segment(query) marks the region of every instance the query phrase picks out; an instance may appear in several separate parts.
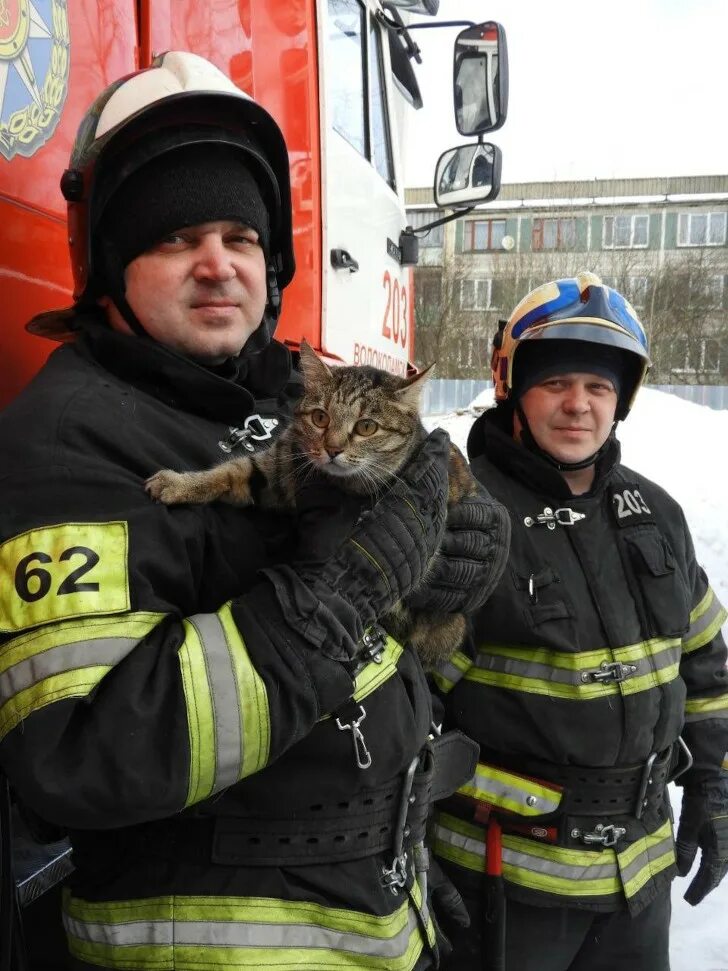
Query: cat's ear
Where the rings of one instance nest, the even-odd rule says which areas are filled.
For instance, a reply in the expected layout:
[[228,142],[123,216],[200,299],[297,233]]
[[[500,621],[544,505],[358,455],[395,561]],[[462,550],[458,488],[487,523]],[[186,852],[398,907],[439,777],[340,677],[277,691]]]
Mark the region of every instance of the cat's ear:
[[422,392],[426,382],[434,373],[435,364],[433,363],[418,373],[406,379],[405,385],[395,393],[399,402],[415,410],[419,408]]
[[300,365],[306,385],[310,386],[322,383],[331,379],[332,373],[329,367],[321,360],[308,342],[303,338],[300,345]]

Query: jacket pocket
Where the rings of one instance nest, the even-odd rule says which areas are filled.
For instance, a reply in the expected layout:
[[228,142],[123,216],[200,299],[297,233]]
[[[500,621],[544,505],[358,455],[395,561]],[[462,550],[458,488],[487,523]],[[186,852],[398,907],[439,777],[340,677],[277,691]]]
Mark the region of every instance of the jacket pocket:
[[576,614],[561,585],[560,577],[548,566],[526,576],[512,570],[514,585],[524,598],[523,615],[528,629],[547,646],[571,652],[579,650],[576,620]]
[[675,558],[667,539],[656,528],[637,528],[624,537],[638,587],[636,594],[640,598],[650,628],[648,632],[650,636],[680,636],[688,630],[690,609],[690,592],[685,578],[677,567]]

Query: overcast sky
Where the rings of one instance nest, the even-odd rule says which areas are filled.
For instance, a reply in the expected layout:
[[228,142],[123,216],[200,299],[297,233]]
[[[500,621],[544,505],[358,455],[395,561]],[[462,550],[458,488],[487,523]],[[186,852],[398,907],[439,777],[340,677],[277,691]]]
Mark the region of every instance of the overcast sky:
[[[503,182],[728,173],[728,0],[524,0],[441,0],[439,19],[497,20],[505,27],[508,39],[510,74],[509,112],[505,127],[489,136],[503,151]],[[417,31],[414,35],[423,52],[423,63],[417,70],[425,105],[419,112],[410,111],[404,180],[408,186],[430,185],[439,151],[465,141],[455,129],[452,107],[452,46],[457,30]]]

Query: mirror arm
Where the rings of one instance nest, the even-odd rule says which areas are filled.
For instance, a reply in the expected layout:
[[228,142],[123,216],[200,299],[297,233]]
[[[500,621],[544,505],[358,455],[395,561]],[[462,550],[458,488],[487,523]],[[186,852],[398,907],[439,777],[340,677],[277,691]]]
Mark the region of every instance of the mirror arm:
[[467,20],[459,21],[439,21],[435,23],[423,22],[419,22],[407,25],[407,30],[422,29],[436,29],[450,27],[466,27],[471,28],[477,26],[474,22]]
[[407,233],[410,229],[412,234],[418,237],[425,235],[427,231],[455,220],[469,213],[474,209],[476,204],[472,204],[455,210],[449,214],[417,228],[416,230],[408,226],[404,232]]

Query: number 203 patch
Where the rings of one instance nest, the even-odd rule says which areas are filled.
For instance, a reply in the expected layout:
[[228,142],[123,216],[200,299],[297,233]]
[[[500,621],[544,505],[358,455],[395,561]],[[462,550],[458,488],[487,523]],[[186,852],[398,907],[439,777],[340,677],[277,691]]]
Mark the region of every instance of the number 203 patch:
[[612,494],[613,509],[618,525],[622,526],[631,525],[637,522],[654,522],[651,511],[639,489],[635,485],[627,488],[616,488]]
[[130,603],[128,576],[128,532],[126,522],[69,523],[33,529],[8,540],[0,546],[0,632],[13,632],[55,621],[87,615],[119,613],[129,609]]

